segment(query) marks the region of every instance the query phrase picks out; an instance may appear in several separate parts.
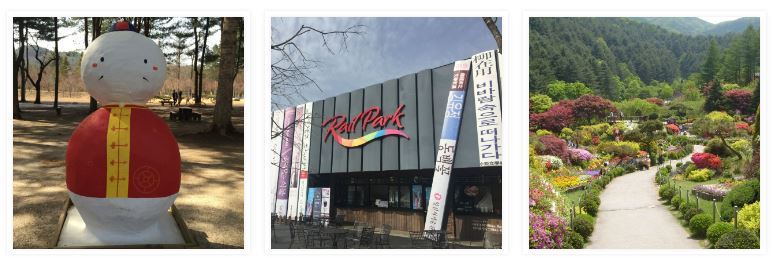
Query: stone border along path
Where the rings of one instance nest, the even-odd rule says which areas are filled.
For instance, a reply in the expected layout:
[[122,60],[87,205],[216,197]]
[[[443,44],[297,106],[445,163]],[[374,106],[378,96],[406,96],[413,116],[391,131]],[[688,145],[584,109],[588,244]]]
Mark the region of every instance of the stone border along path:
[[[589,243],[585,248],[592,249],[703,249],[698,240],[691,239],[690,234],[671,213],[670,208],[662,205],[658,195],[658,186],[654,181],[655,174],[659,168],[670,164],[668,161],[659,166],[654,166],[647,170],[641,170],[618,177],[608,184],[601,194],[601,202],[595,227]],[[690,160],[690,155],[679,160],[672,161],[672,165]],[[693,153],[702,152],[704,147],[699,145],[694,145]]]

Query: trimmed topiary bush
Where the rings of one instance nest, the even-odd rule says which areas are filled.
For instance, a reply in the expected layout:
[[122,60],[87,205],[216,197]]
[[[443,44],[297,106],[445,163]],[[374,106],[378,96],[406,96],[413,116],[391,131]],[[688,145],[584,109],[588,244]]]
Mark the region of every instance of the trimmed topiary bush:
[[573,220],[572,230],[577,233],[581,235],[584,241],[588,241],[588,239],[592,234],[594,229],[595,219],[588,214],[576,213],[574,221]]
[[584,211],[590,215],[595,217],[598,211],[598,209],[600,202],[599,198],[600,197],[588,194],[583,198],[582,198],[579,204],[579,205]]
[[701,169],[694,170],[688,173],[687,179],[691,181],[698,182],[703,182],[709,180],[714,174],[714,172],[709,169],[705,168]]
[[731,231],[735,229],[734,228],[733,224],[726,222],[717,222],[713,224],[707,229],[706,234],[708,241],[713,245],[717,242],[720,237],[726,233]]
[[689,228],[692,234],[699,237],[704,237],[708,228],[713,222],[712,216],[706,213],[700,213],[695,215],[690,219],[689,224]]
[[717,241],[715,245],[715,249],[756,249],[760,248],[759,238],[753,233],[745,229],[735,229],[722,235]]
[[581,249],[584,247],[585,243],[583,236],[576,232],[572,230],[569,230],[565,235],[563,240],[562,247],[564,249]]
[[703,211],[700,209],[694,206],[690,206],[692,207],[687,208],[685,212],[683,214],[683,218],[686,222],[690,222],[690,219],[697,215],[702,213]]
[[680,196],[674,195],[670,201],[670,205],[675,209],[678,209],[680,204],[681,200]]
[[673,188],[668,185],[662,185],[659,189],[659,195],[662,199],[666,200],[670,200],[675,194],[675,192]]
[[733,187],[724,198],[720,208],[720,213],[722,221],[731,221],[734,216],[734,206],[736,205],[741,209],[745,204],[749,204],[759,200],[760,185],[758,180],[750,180]]

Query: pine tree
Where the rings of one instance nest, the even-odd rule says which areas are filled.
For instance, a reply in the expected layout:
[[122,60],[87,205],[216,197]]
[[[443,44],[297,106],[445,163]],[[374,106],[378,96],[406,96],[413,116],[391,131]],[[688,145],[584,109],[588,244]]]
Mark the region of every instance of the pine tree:
[[720,55],[717,44],[717,42],[712,38],[709,48],[708,52],[707,57],[702,67],[702,82],[707,83],[715,80],[720,67],[719,63]]
[[723,95],[721,85],[717,81],[713,80],[708,82],[710,89],[707,97],[704,104],[704,111],[710,113],[708,112],[723,110],[724,108],[724,103],[725,99]]

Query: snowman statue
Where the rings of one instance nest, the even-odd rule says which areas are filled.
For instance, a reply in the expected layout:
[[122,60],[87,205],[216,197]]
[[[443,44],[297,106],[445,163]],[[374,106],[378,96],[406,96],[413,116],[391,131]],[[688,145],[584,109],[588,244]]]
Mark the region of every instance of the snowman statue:
[[67,147],[66,158],[66,183],[70,197],[83,221],[82,233],[102,244],[146,244],[150,241],[164,241],[151,236],[164,235],[169,226],[163,222],[172,219],[167,213],[177,196],[180,188],[181,170],[180,156],[177,142],[167,124],[144,105],[162,87],[166,72],[165,58],[159,46],[143,35],[136,32],[131,24],[122,20],[112,25],[110,31],[97,38],[84,52],[81,64],[81,75],[87,91],[103,105],[82,121],[72,135]]

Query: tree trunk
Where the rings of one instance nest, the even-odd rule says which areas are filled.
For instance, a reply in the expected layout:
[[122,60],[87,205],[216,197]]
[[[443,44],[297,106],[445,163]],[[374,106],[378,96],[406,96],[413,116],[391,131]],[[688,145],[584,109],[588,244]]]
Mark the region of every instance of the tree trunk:
[[235,46],[236,34],[237,18],[225,17],[222,22],[221,41],[221,61],[219,67],[218,84],[216,98],[216,103],[214,109],[214,116],[211,131],[219,133],[221,135],[225,135],[236,132],[231,121],[232,105],[234,62],[226,61],[235,59]]
[[22,46],[23,46],[23,51],[24,57],[21,65],[22,65],[21,69],[24,71],[19,71],[22,73],[21,90],[20,102],[27,102],[26,97],[26,92],[27,76],[24,75],[28,74],[28,65],[29,59],[27,39],[29,34],[28,29],[25,25],[24,30],[24,34]]
[[499,52],[502,53],[502,36],[494,20],[490,17],[483,17],[483,20],[493,36],[496,42]]
[[[24,40],[25,36],[24,32],[25,30],[24,22],[23,18],[16,18],[20,20],[19,21],[18,29],[19,37],[19,49],[18,54],[14,53],[13,74],[14,91],[13,108],[13,119],[22,119],[21,112],[19,105],[19,75],[21,72],[21,65],[24,59],[23,53],[23,49],[25,48]],[[13,47],[12,45],[12,53],[13,51]]]
[[53,107],[55,110],[58,106],[59,79],[60,67],[60,57],[58,49],[58,17],[53,17],[54,21],[54,32],[55,38],[54,36],[55,43],[54,47],[55,59],[55,72],[54,93],[54,98]]
[[726,148],[730,150],[736,157],[737,155],[738,160],[740,160],[740,162],[743,158],[740,153],[735,150],[729,145],[725,139],[725,137],[719,137],[722,141]]
[[195,101],[195,105],[200,105],[202,96],[203,88],[203,69],[204,67],[207,48],[207,41],[209,33],[210,21],[210,17],[205,17],[205,27],[203,28],[203,32],[204,38],[203,36],[202,52],[200,60],[198,75],[199,76],[198,81],[197,97]]
[[[93,17],[92,20],[92,27],[93,25],[92,34],[92,41],[99,37],[101,33],[101,18],[99,17]],[[90,104],[89,113],[91,113],[97,110],[98,109],[98,105],[97,100],[90,96]],[[85,40],[86,47],[88,47],[88,40]]]
[[199,43],[199,36],[197,31],[198,27],[198,18],[193,18],[192,22],[194,38],[194,44],[195,42],[193,54],[194,52],[193,61],[193,74],[194,76],[193,81],[194,85],[193,86],[193,90],[194,98],[198,100],[198,96],[196,96],[196,94],[198,87],[198,80],[199,76],[198,73],[198,69]]
[[144,34],[146,37],[150,37],[150,28],[151,26],[150,21],[150,17],[145,17],[143,18],[144,28]]

